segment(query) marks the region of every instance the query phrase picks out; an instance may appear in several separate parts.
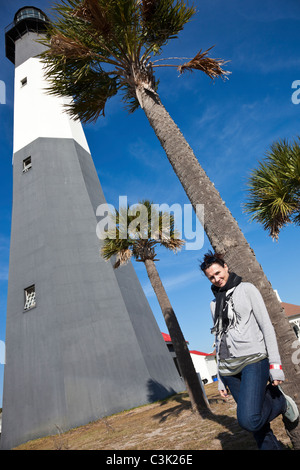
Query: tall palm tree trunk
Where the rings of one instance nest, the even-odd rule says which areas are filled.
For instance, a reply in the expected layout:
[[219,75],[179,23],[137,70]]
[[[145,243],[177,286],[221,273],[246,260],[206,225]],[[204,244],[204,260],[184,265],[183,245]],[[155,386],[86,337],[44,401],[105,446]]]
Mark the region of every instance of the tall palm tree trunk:
[[156,295],[162,311],[174,348],[178,361],[180,370],[182,374],[191,402],[193,410],[197,412],[203,417],[207,416],[210,412],[209,407],[203,395],[202,389],[189,352],[184,337],[177,319],[165,290],[164,288],[153,260],[148,259],[144,261],[149,279]]
[[[200,220],[214,250],[222,254],[230,270],[242,276],[244,281],[252,282],[260,291],[263,297],[277,336],[278,344],[286,379],[283,386],[285,392],[294,398],[300,410],[300,365],[291,359],[295,348],[295,335],[285,315],[284,311],[270,283],[266,277],[261,266],[258,262],[253,251],[246,240],[236,221],[221,198],[219,193],[202,168],[181,132],[162,104],[157,94],[144,89],[139,89],[139,97],[140,103],[171,164],[183,187],[195,211],[197,204],[204,204],[204,221]],[[285,423],[287,432],[293,444],[294,449],[300,450],[300,427],[297,422],[293,425]]]

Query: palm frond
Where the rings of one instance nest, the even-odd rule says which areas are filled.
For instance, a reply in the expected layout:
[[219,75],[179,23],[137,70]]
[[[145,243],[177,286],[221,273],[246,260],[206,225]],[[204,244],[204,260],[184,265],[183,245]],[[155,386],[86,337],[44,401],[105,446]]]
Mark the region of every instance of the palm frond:
[[113,26],[109,20],[109,7],[108,3],[99,2],[98,0],[83,0],[83,2],[79,3],[76,8],[72,11],[71,15],[77,18],[83,19],[85,21],[91,24],[98,32],[105,37],[108,37],[113,31]]
[[187,62],[179,66],[178,65],[178,69],[181,74],[187,71],[191,72],[195,70],[199,70],[203,72],[208,75],[211,79],[215,79],[216,77],[229,78],[226,76],[232,72],[230,72],[222,69],[222,66],[228,62],[221,59],[216,59],[208,57],[207,56],[209,52],[214,46],[213,46],[202,53],[202,49],[197,53],[195,57]]
[[298,224],[300,220],[300,148],[297,142],[292,145],[283,140],[272,144],[264,159],[259,163],[258,167],[251,172],[248,182],[248,199],[243,205],[245,212],[251,215],[251,219],[261,223],[264,229],[269,232],[272,238],[277,240],[281,229],[286,225],[292,222]]
[[[156,254],[155,249],[156,245],[160,245],[174,252],[178,252],[184,246],[184,241],[179,238],[179,234],[175,228],[174,216],[161,211],[157,211],[154,205],[149,200],[145,200],[133,207],[121,208],[112,215],[116,225],[113,238],[109,233],[103,241],[103,245],[101,251],[102,256],[106,259],[116,256],[115,268],[126,263],[132,256],[138,261],[144,261],[148,259],[156,260]],[[155,218],[156,231],[153,231],[154,220]]]
[[292,219],[292,223],[294,223],[296,225],[300,225],[300,202],[297,209],[297,212],[293,215]]
[[[55,19],[49,26],[44,43],[48,48],[41,56],[46,69],[46,75],[50,83],[50,93],[74,99],[74,103],[67,106],[68,111],[75,119],[79,118],[84,123],[96,121],[99,116],[104,115],[107,100],[116,94],[119,90],[123,91],[123,100],[129,112],[134,112],[140,105],[140,90],[145,89],[156,94],[159,82],[154,76],[152,59],[170,39],[174,39],[196,12],[185,0],[61,0],[53,8],[56,15]],[[200,53],[195,57],[179,67],[179,72],[201,70],[212,78],[229,74],[221,68],[225,62],[219,59],[211,59],[207,57],[207,52]],[[98,80],[94,74],[99,74]]]
[[152,49],[156,53],[160,51],[161,47],[171,39],[176,38],[178,34],[183,28],[186,23],[190,20],[195,13],[195,7],[189,7],[186,2],[179,0],[175,1],[171,0],[144,0],[140,2],[141,8],[141,14],[143,30],[143,36],[145,43],[151,45]]
[[185,243],[185,241],[181,239],[177,238],[169,238],[165,240],[163,240],[161,241],[161,245],[173,252],[176,253],[181,250]]
[[49,83],[49,87],[46,91],[50,94],[72,98],[65,106],[66,111],[75,119],[79,119],[84,123],[96,121],[100,115],[104,115],[107,101],[118,92],[119,86],[119,78],[117,74],[109,73],[105,72],[98,63],[93,69],[90,64],[83,59],[70,59],[66,62],[64,67],[61,66],[61,59],[58,58],[52,62],[52,67],[47,68],[45,75]]
[[126,253],[127,258],[130,250],[131,250],[131,243],[129,240],[120,238],[118,231],[115,237],[113,238],[108,234],[106,238],[105,238],[100,251],[102,256],[105,260],[109,260],[111,258],[115,256],[119,256],[120,252],[124,254],[120,257],[124,259],[125,259],[125,257],[124,253]]
[[132,256],[132,251],[128,248],[129,249],[125,249],[118,252],[116,256],[116,260],[114,264],[114,267],[115,269],[122,265],[124,265],[128,263]]
[[94,54],[99,54],[101,60],[110,56],[122,65],[126,62],[126,48],[123,47],[124,39],[124,27],[122,27],[122,20],[118,12],[119,4],[123,5],[121,0],[61,0],[61,4],[57,4],[54,8],[57,16],[56,20],[49,26],[47,37],[48,42],[51,48],[50,40],[52,36],[59,33],[69,38],[77,41],[91,49]]
[[133,92],[133,88],[128,83],[124,82],[122,88],[123,93],[122,98],[122,99],[125,104],[125,109],[131,114],[133,113],[139,108],[140,104],[135,93]]
[[141,14],[143,21],[145,24],[150,23],[156,11],[159,0],[142,0],[140,4],[141,6]]
[[63,56],[68,59],[76,59],[90,57],[94,55],[91,50],[83,44],[77,40],[67,37],[58,31],[57,33],[51,36],[50,45],[49,51],[46,52],[49,57],[54,56]]
[[[103,74],[100,78],[98,75],[97,83],[91,80],[92,87],[90,89],[87,85],[86,88],[78,87],[78,91],[73,94],[73,101],[65,106],[68,112],[76,119],[80,119],[82,123],[86,123],[95,122],[100,115],[105,116],[105,107],[108,99],[116,95],[118,88],[118,84],[117,77],[112,77],[107,74]],[[72,91],[74,91],[73,87]]]

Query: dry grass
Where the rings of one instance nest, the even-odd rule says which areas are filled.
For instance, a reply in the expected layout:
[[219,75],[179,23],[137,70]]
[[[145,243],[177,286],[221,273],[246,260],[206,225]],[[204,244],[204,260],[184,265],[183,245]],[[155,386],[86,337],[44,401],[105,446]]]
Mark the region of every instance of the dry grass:
[[[205,386],[206,393],[213,413],[213,418],[203,419],[191,411],[189,399],[186,393],[179,394],[165,400],[113,415],[63,433],[58,429],[57,435],[31,441],[16,448],[18,450],[173,450],[257,450],[256,444],[251,434],[241,429],[236,421],[236,406],[231,396],[226,402],[218,394],[216,382]],[[272,423],[272,429],[287,450],[290,442],[286,434],[281,417],[277,417]]]

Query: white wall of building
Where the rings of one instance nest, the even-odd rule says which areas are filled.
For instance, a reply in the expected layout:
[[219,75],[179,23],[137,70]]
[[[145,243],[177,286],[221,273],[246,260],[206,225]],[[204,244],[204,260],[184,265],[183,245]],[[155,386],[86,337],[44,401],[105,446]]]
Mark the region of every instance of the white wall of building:
[[207,379],[207,383],[209,383],[213,382],[213,376],[217,375],[217,366],[215,358],[215,356],[205,355],[201,355],[190,352],[191,356],[196,372],[200,374],[202,381]]
[[[14,153],[16,152],[39,137],[56,138],[71,138],[78,142],[86,151],[90,152],[80,121],[72,120],[66,112],[61,112],[65,104],[72,101],[55,96],[50,95],[45,91],[50,86],[45,79],[43,65],[39,59],[31,58],[15,68],[14,131]],[[21,83],[26,79],[26,84]]]

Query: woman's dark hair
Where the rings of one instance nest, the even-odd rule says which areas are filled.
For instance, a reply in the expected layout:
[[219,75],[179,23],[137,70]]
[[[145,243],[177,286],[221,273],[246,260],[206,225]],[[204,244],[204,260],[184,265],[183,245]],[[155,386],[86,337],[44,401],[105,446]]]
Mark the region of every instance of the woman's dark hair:
[[206,269],[207,269],[212,265],[216,263],[223,267],[225,266],[225,262],[222,255],[218,253],[214,253],[211,251],[210,251],[204,255],[203,261],[200,265],[200,268],[204,273]]

